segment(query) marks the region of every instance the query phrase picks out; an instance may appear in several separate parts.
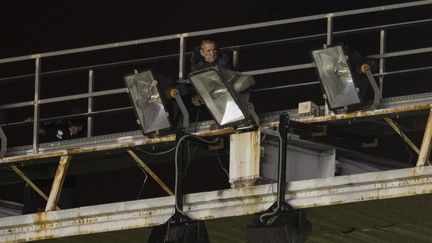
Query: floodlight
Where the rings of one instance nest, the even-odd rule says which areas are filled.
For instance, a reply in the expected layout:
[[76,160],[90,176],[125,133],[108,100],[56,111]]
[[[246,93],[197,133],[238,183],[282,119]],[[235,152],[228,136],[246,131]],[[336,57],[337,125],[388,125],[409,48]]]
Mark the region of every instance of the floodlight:
[[154,133],[171,127],[169,118],[169,114],[161,98],[159,87],[152,71],[148,70],[140,73],[136,72],[131,75],[125,76],[124,79],[127,88],[140,125],[144,134]]
[[360,66],[364,60],[358,53],[348,50],[342,44],[312,51],[312,56],[316,65],[320,79],[322,87],[324,91],[326,100],[330,110],[337,112],[339,110],[351,110],[366,106],[368,101],[370,101],[370,87],[372,87],[376,95],[375,96],[374,104],[377,104],[377,88],[376,82],[360,70]]
[[[249,107],[249,90],[255,83],[255,82],[252,76],[243,74],[215,66],[192,73],[188,76],[195,89],[206,105],[213,117],[220,126],[231,124],[239,123],[247,119],[253,111]],[[255,123],[258,123],[254,116]]]

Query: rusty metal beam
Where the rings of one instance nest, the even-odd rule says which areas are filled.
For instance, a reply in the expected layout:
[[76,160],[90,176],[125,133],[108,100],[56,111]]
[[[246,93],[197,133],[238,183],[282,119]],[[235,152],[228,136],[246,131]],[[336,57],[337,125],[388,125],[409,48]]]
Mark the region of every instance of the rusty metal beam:
[[432,143],[431,145],[432,133],[432,110],[431,108],[429,115],[424,134],[420,151],[417,163],[417,166],[422,166],[426,164],[427,161],[430,165],[430,163],[428,160],[431,151]]
[[[0,242],[17,242],[48,239],[78,235],[106,232],[153,226],[163,223],[172,215],[174,208],[174,196],[84,207],[62,211],[56,211],[10,217],[0,219]],[[391,198],[432,193],[432,166],[427,166],[388,171],[292,182],[288,183],[286,195],[287,201],[295,208],[306,208]],[[276,200],[276,184],[270,184],[243,188],[197,193],[185,195],[185,213],[194,219],[203,220],[251,214],[265,210]]]
[[51,189],[51,190],[46,206],[45,211],[53,211],[56,207],[57,204],[60,197],[61,191],[66,174],[71,156],[61,156],[60,160],[54,179]]
[[38,188],[23,172],[14,165],[11,165],[11,169],[13,170],[33,189],[44,199],[47,201],[48,201],[48,198],[43,191]]
[[400,129],[395,122],[391,119],[387,117],[388,118],[384,118],[384,119],[390,126],[391,127],[395,130],[410,147],[418,154],[420,153],[420,151],[418,147],[414,144],[404,132],[400,130]]
[[[0,159],[0,164],[15,164],[19,162],[24,161],[47,158],[57,157],[65,155],[71,155],[94,152],[128,148],[146,144],[156,144],[176,141],[175,135],[170,135],[154,138],[145,138],[142,136],[136,137],[129,136],[118,138],[115,143],[103,144],[91,144],[81,147],[70,149],[65,149],[54,151],[41,151],[37,154],[30,154],[8,157]],[[369,111],[359,111],[345,114],[341,114],[309,118],[296,118],[297,121],[305,123],[322,123],[347,120],[374,119],[398,115],[404,113],[417,112],[421,112],[425,110],[430,110],[432,107],[432,103],[423,103],[421,104],[409,105],[392,108]],[[205,137],[212,136],[221,136],[238,132],[232,128],[223,128],[219,129],[197,132],[193,134]],[[267,128],[275,128],[278,126],[278,122],[262,123],[262,127]]]
[[298,118],[297,121],[305,123],[321,123],[338,121],[349,120],[372,119],[391,116],[395,116],[402,113],[414,112],[419,111],[426,110],[430,110],[432,107],[432,103],[424,103],[422,104],[418,104],[391,108],[374,110],[352,112],[344,114],[340,114],[324,116],[309,118]]
[[[176,139],[175,135],[169,135],[153,138],[146,138],[141,135],[137,137],[128,136],[117,138],[114,143],[104,144],[94,144],[94,143],[81,147],[68,149],[64,149],[53,151],[41,151],[37,154],[29,154],[7,157],[0,159],[0,164],[7,165],[11,165],[16,164],[19,162],[32,160],[49,158],[58,157],[66,155],[74,155],[86,153],[105,151],[119,149],[125,149],[141,145],[148,144],[157,144],[170,142],[174,142]],[[236,129],[230,128],[225,128],[213,130],[196,132],[195,135],[206,137],[228,135],[236,132]]]
[[127,151],[132,158],[136,161],[138,165],[148,173],[156,182],[164,191],[168,193],[168,195],[173,196],[174,194],[164,182],[151,170],[151,168],[146,165],[132,150],[128,149]]

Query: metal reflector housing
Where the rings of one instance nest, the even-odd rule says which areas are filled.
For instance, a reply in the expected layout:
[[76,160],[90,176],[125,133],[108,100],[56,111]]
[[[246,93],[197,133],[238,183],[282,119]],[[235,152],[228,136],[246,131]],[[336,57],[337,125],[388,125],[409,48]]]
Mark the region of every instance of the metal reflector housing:
[[155,79],[154,74],[149,70],[129,75],[124,77],[124,80],[129,91],[129,95],[131,100],[143,132],[145,134],[153,133],[159,131],[170,128],[171,126],[168,113],[161,99],[158,83]]
[[191,74],[189,78],[195,89],[216,121],[220,126],[224,126],[245,120],[247,116],[245,111],[245,107],[240,102],[237,96],[233,90],[232,85],[240,74],[238,73],[216,67],[212,67]]
[[352,71],[348,57],[342,45],[333,46],[312,51],[312,56],[315,62],[320,78],[321,84],[326,95],[327,102],[330,109],[333,110],[361,104],[362,100],[359,94],[359,90],[356,78]]

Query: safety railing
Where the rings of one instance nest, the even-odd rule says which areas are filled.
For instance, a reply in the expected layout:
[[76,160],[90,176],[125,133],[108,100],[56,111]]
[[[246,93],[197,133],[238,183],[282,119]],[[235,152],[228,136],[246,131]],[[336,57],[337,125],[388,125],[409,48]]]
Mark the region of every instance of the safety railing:
[[[232,51],[234,64],[239,63],[239,52],[254,48],[261,48],[274,45],[295,43],[313,40],[320,40],[321,44],[332,45],[335,39],[360,33],[374,33],[379,32],[379,52],[367,57],[379,59],[379,71],[373,75],[378,77],[380,85],[383,89],[386,76],[423,71],[432,70],[432,66],[427,66],[386,71],[386,58],[392,58],[432,52],[432,47],[424,47],[407,49],[391,52],[386,52],[387,38],[387,31],[395,29],[408,28],[415,26],[426,26],[432,24],[432,18],[412,19],[407,20],[402,18],[396,22],[358,28],[339,30],[334,30],[335,21],[343,17],[361,17],[366,14],[409,9],[432,5],[432,1],[427,0],[361,9],[316,15],[230,27],[149,38],[73,49],[0,59],[0,66],[11,63],[18,63],[24,61],[33,61],[34,73],[0,77],[0,83],[11,82],[30,78],[34,80],[34,100],[23,101],[7,104],[0,104],[0,110],[14,109],[28,107],[33,107],[32,116],[33,133],[32,146],[33,153],[39,153],[39,133],[40,121],[67,118],[78,116],[87,116],[87,137],[91,137],[93,133],[93,117],[100,114],[116,112],[133,109],[129,107],[123,107],[111,109],[95,110],[93,102],[95,97],[122,94],[128,91],[124,88],[120,88],[97,91],[94,90],[95,80],[95,74],[98,70],[137,64],[150,63],[167,60],[178,60],[178,79],[186,79],[186,57],[192,53],[187,50],[186,43],[188,39],[249,30],[261,30],[274,27],[316,21],[321,22],[325,28],[321,33],[262,41],[237,45],[226,45],[220,49]],[[178,46],[178,52],[172,54],[112,62],[107,62],[70,68],[65,68],[42,72],[43,60],[48,58],[94,52],[124,47],[139,46],[164,41],[176,41]],[[72,73],[83,71],[88,72],[88,91],[84,93],[41,99],[41,81],[45,76]],[[40,114],[41,105],[75,100],[87,98],[87,113],[50,117],[41,119]],[[314,68],[314,64],[310,62],[253,70],[239,70],[252,75],[259,75],[301,70]],[[319,84],[318,80],[313,81],[257,88],[251,92],[258,95],[265,92]],[[7,125],[22,125],[25,121],[16,121]],[[317,46],[309,46],[313,48]]]

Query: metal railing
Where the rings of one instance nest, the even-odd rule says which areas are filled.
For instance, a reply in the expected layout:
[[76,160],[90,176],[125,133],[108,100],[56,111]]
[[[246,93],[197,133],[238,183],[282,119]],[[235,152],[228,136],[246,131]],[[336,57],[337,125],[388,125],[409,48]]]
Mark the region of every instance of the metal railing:
[[[432,18],[410,21],[339,31],[334,31],[333,27],[337,18],[347,16],[361,16],[362,14],[379,12],[431,5],[431,0],[406,3],[375,7],[309,16],[230,27],[155,37],[129,41],[92,46],[9,58],[0,59],[0,64],[12,63],[24,61],[34,61],[34,73],[0,78],[0,82],[20,80],[27,78],[34,78],[34,99],[30,101],[19,102],[11,104],[0,104],[0,110],[12,109],[33,106],[33,136],[32,145],[33,153],[38,153],[39,147],[39,136],[38,131],[40,120],[40,106],[45,104],[82,99],[87,99],[87,112],[79,115],[87,117],[87,136],[91,137],[93,133],[93,115],[131,109],[131,107],[125,107],[100,111],[94,111],[93,104],[95,97],[117,94],[122,94],[128,91],[124,88],[99,91],[94,91],[95,73],[99,69],[116,67],[133,64],[178,59],[178,79],[185,79],[186,56],[192,54],[186,50],[186,42],[188,38],[255,29],[312,21],[324,21],[326,25],[325,32],[318,34],[301,36],[223,47],[222,49],[234,51],[234,62],[238,61],[238,53],[243,50],[279,44],[286,44],[322,38],[327,45],[333,44],[334,37],[344,36],[353,34],[379,31],[380,49],[379,53],[367,57],[379,59],[379,72],[374,74],[379,78],[380,87],[384,87],[384,76],[404,73],[431,70],[432,66],[385,72],[385,59],[395,57],[432,52],[432,47],[414,49],[391,52],[386,52],[386,30],[432,24]],[[97,64],[42,72],[42,60],[46,58],[73,54],[99,51],[122,47],[137,46],[170,40],[178,41],[178,53],[160,56]],[[72,73],[84,70],[88,72],[88,91],[84,93],[51,98],[41,99],[41,79],[48,75]],[[314,63],[300,63],[300,64],[256,70],[243,71],[245,74],[256,75],[267,74],[297,70],[314,68]],[[317,85],[318,81],[290,84],[253,90],[254,94],[279,89],[285,89],[302,86]],[[7,125],[18,125],[25,122],[16,122]],[[58,119],[63,117],[51,117],[47,119]]]

